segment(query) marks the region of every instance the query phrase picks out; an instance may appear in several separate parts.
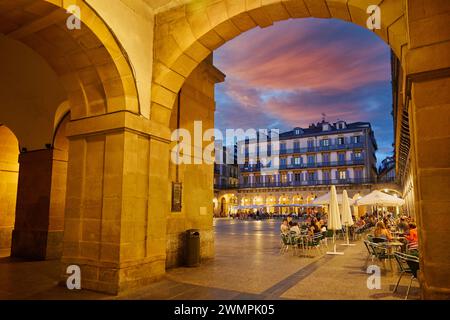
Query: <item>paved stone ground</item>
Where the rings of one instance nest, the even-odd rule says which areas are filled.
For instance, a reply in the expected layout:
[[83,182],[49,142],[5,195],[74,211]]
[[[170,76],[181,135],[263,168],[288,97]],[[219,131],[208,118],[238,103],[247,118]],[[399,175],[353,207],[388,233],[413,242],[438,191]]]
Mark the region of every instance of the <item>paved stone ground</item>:
[[[279,221],[250,221],[216,220],[216,258],[203,262],[201,266],[196,268],[177,268],[168,270],[165,279],[144,288],[115,297],[83,290],[76,292],[70,291],[58,285],[59,263],[54,261],[38,262],[14,261],[8,258],[0,259],[0,299],[178,299],[182,300],[201,299],[358,299],[403,299],[409,282],[409,277],[405,276],[402,281],[397,293],[393,295],[392,290],[398,278],[395,263],[385,265],[367,259],[367,253],[362,241],[357,241],[354,247],[341,246],[342,240],[338,240],[338,250],[344,252],[344,256],[332,256],[315,252],[295,256],[290,252],[280,255],[279,250]],[[366,285],[368,276],[366,269],[368,264],[377,264],[382,268],[381,290],[369,290]],[[419,298],[418,282],[414,280],[409,299]]]

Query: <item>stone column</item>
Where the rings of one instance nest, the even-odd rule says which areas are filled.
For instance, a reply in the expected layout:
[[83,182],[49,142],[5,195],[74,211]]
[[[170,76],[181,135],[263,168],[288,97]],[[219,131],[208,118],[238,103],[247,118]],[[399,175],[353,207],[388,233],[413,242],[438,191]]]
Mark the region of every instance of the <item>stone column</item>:
[[20,167],[18,183],[16,214],[15,224],[12,236],[12,245],[11,256],[16,257],[34,259],[55,259],[61,257],[63,230],[65,189],[67,161],[63,153],[49,149],[20,153],[19,162]]
[[11,131],[5,126],[0,126],[0,257],[9,256],[11,251],[11,244],[12,232],[14,225],[17,189],[18,173],[19,169],[18,162],[18,156],[19,150],[17,140]]
[[[205,147],[209,145],[212,141],[206,141],[195,144],[194,140],[196,136],[202,140],[203,135],[206,130],[214,128],[214,112],[215,108],[214,93],[214,85],[224,80],[224,75],[212,65],[212,55],[199,65],[186,80],[179,95],[180,103],[176,102],[172,111],[170,128],[174,130],[179,127],[190,132],[192,147],[190,160],[191,164],[170,165],[170,173],[171,181],[177,181],[182,183],[182,205],[181,212],[171,212],[167,218],[167,258],[166,263],[167,267],[174,267],[184,264],[185,231],[191,229],[200,229],[200,253],[202,259],[212,258],[214,253],[213,210],[214,184],[214,164],[206,164],[202,156]],[[195,128],[194,121],[201,121],[201,130]],[[178,105],[181,110],[178,114]],[[220,212],[220,200],[218,204]]]
[[410,117],[413,145],[411,151],[413,167],[413,175],[415,179],[415,209],[419,227],[419,240],[421,256],[420,278],[424,298],[450,298],[450,254],[448,249],[450,245],[450,238],[448,226],[450,222],[449,210],[450,206],[450,160],[450,133],[448,122],[450,115],[450,77],[414,83],[412,87],[413,102],[410,109]]
[[64,244],[62,271],[64,279],[67,265],[78,265],[81,269],[81,288],[115,294],[128,289],[144,285],[162,276],[165,272],[165,250],[166,216],[169,210],[168,155],[170,134],[168,129],[129,112],[119,112],[101,116],[73,121],[68,125],[69,151]]
[[407,17],[409,41],[409,46],[404,65],[406,76],[406,89],[411,88],[409,95],[411,101],[408,106],[410,123],[411,148],[410,152],[412,174],[414,187],[415,209],[419,231],[420,267],[420,280],[423,297],[427,299],[450,298],[450,235],[448,231],[450,201],[448,195],[450,191],[450,132],[448,122],[450,115],[450,30],[447,26],[450,16],[450,2],[445,1],[407,0]]

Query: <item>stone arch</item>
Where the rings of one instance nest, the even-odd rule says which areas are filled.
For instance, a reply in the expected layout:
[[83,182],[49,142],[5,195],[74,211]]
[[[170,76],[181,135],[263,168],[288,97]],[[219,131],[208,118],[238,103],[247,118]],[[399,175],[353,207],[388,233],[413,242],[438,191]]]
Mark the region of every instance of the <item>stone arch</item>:
[[258,26],[262,28],[270,26],[275,22],[292,18],[304,18],[308,17],[325,18],[335,18],[354,23],[365,28],[368,17],[367,8],[371,5],[378,4],[383,14],[381,22],[381,29],[375,31],[392,49],[399,58],[403,56],[407,43],[405,12],[405,1],[389,0],[350,0],[346,1],[338,0],[286,0],[264,1],[243,1],[223,0],[221,1],[190,1],[186,4],[163,12],[156,16],[155,29],[155,41],[151,111],[151,118],[156,121],[168,125],[172,107],[185,80],[196,67],[200,63],[216,49],[226,42],[247,31]]
[[17,188],[19,167],[18,162],[19,148],[19,144],[14,132],[4,125],[0,124],[0,257],[10,256],[12,232],[14,226]]
[[[109,28],[101,19],[84,1],[78,0],[69,2],[48,0],[42,1],[34,0],[26,2],[22,1],[6,0],[0,3],[0,18],[2,22],[0,32],[10,39],[21,42],[42,56],[59,78],[67,94],[72,114],[72,119],[78,119],[123,110],[139,113],[139,106],[135,81],[133,73],[125,53]],[[69,30],[65,24],[69,16],[66,10],[72,4],[79,6],[81,13],[81,30]]]

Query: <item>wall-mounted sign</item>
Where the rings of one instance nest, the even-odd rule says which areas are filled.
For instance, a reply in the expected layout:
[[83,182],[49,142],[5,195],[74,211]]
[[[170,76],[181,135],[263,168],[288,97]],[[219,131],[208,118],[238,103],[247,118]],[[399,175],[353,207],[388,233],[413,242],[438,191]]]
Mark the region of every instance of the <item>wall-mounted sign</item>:
[[172,207],[171,211],[174,212],[181,212],[182,204],[182,183],[178,182],[172,182]]

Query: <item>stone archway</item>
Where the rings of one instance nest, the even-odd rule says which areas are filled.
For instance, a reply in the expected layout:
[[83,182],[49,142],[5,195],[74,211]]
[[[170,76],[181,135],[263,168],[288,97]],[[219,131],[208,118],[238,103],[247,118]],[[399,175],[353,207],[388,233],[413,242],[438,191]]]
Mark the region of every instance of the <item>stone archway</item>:
[[[82,0],[64,4],[53,1],[37,1],[20,2],[11,0],[1,2],[0,18],[3,22],[0,31],[9,39],[21,42],[42,56],[59,77],[67,93],[72,113],[72,120],[122,110],[128,110],[135,113],[139,112],[136,88],[131,68],[120,46],[107,26]],[[80,7],[82,23],[80,30],[69,30],[65,24],[70,15],[65,11],[72,3]]]
[[404,1],[389,0],[385,1],[378,0],[374,1],[369,0],[357,1],[324,0],[316,1],[302,0],[254,1],[228,1],[224,0],[211,3],[207,1],[194,1],[158,14],[156,18],[155,31],[155,52],[152,93],[151,117],[156,121],[167,124],[178,92],[189,75],[197,66],[216,49],[228,41],[244,32],[256,27],[265,28],[278,21],[294,18],[314,17],[319,18],[335,18],[354,23],[365,28],[369,16],[366,11],[370,5],[378,4],[384,15],[382,21],[381,29],[375,31],[385,42],[389,44],[398,57],[403,57],[407,44],[405,15],[406,9]]
[[[346,1],[330,0],[241,1],[186,1],[184,5],[173,7],[161,12],[156,16],[155,29],[155,43],[151,111],[151,119],[167,127],[177,94],[188,76],[202,61],[225,42],[254,27],[267,27],[277,21],[293,18],[313,17],[322,18],[337,18],[365,27],[368,16],[366,10],[369,5],[378,4],[382,12],[382,29],[375,31],[392,49],[398,60],[394,61],[396,77],[394,81],[394,114],[396,129],[396,151],[397,161],[405,161],[409,151],[410,175],[415,187],[415,204],[420,230],[420,248],[424,254],[421,258],[421,281],[425,297],[447,297],[450,293],[450,257],[443,257],[438,247],[444,238],[446,245],[450,245],[450,239],[444,230],[434,230],[432,221],[439,225],[450,219],[444,215],[450,201],[442,201],[438,195],[444,190],[448,191],[450,178],[448,149],[450,144],[448,126],[443,120],[449,113],[450,95],[450,34],[444,26],[449,17],[450,3],[443,1],[432,2],[423,0],[350,0]],[[436,130],[429,131],[425,130],[430,121],[436,122]],[[428,156],[435,150],[439,155],[438,159]]]
[[[148,222],[150,211],[155,222],[161,220],[168,201],[164,199],[168,191],[160,186],[165,184],[158,181],[158,175],[166,178],[163,170],[159,168],[155,174],[155,163],[161,160],[160,144],[166,145],[170,137],[168,129],[155,125],[140,115],[140,109],[134,74],[126,53],[105,21],[83,1],[45,1],[39,0],[21,1],[7,0],[0,3],[1,34],[0,45],[10,49],[9,59],[2,59],[2,63],[15,62],[20,65],[22,55],[14,55],[15,50],[26,53],[25,62],[34,64],[37,60],[42,68],[48,71],[49,76],[62,86],[61,95],[45,108],[29,103],[39,113],[39,117],[34,117],[25,104],[13,109],[3,104],[0,109],[0,121],[6,125],[14,123],[14,131],[25,133],[18,136],[21,149],[21,166],[28,166],[19,182],[23,186],[30,186],[34,176],[28,172],[44,172],[38,168],[49,168],[57,149],[58,138],[54,140],[54,119],[60,116],[58,109],[61,103],[66,100],[72,115],[66,129],[70,147],[67,175],[67,191],[65,204],[63,265],[76,264],[80,266],[83,274],[83,288],[115,293],[122,289],[153,280],[164,273],[165,250],[158,250],[157,243],[164,239],[165,231]],[[65,10],[72,4],[78,5],[81,11],[81,30],[68,30],[66,24],[69,15]],[[15,81],[9,84],[24,91],[27,87],[20,81]],[[43,206],[49,207],[49,197],[41,196]],[[36,85],[45,82],[35,71]],[[45,191],[53,176],[47,176]],[[149,196],[150,187],[158,191]],[[152,210],[154,204],[165,208]],[[26,219],[21,219],[29,224],[37,225]],[[26,78],[28,74],[24,71],[20,76]],[[60,230],[61,222],[54,221]],[[46,234],[47,230],[39,230],[40,234]],[[44,134],[32,134],[33,130]],[[24,191],[25,198],[31,194]],[[150,156],[150,147],[154,154]],[[161,157],[168,163],[168,158]]]
[[18,141],[13,132],[4,125],[0,125],[0,257],[10,256],[12,232],[14,227],[16,200],[17,191],[18,173],[19,168],[18,163],[19,146]]

